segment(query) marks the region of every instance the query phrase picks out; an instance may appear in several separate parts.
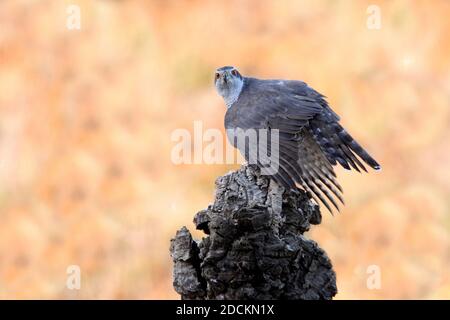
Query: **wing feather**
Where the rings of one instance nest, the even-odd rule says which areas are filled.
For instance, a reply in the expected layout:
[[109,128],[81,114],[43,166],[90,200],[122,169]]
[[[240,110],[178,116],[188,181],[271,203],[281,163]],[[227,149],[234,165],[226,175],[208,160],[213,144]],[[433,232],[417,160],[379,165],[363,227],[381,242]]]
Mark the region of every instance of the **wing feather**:
[[[322,203],[329,211],[333,212],[330,203],[339,211],[338,200],[344,205],[342,188],[337,181],[333,166],[338,163],[347,169],[366,170],[359,158],[375,169],[380,166],[339,124],[339,118],[328,105],[324,96],[315,91],[302,82],[296,81],[272,80],[261,80],[250,78],[245,78],[244,88],[236,102],[227,111],[225,118],[225,128],[230,129],[255,130],[257,138],[257,147],[250,148],[237,144],[235,139],[229,138],[231,143],[240,150],[246,159],[257,159],[257,164],[264,172],[264,165],[271,161],[279,170],[268,175],[275,181],[286,189],[294,189],[300,186],[314,198],[317,203]],[[269,138],[261,135],[258,129],[277,130],[280,138],[275,144],[271,143]],[[267,144],[272,153],[259,152],[259,148],[261,139],[268,139]],[[274,151],[278,154],[277,158],[270,157]]]

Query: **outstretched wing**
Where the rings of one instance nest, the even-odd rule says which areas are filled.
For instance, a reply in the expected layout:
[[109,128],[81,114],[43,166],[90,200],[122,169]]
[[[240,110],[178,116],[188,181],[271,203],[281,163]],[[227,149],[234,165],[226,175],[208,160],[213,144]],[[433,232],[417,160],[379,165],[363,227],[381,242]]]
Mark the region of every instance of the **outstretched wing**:
[[[225,127],[229,130],[237,129],[247,131],[251,130],[256,139],[250,145],[236,143],[236,136],[229,137],[232,144],[239,149],[249,163],[256,158],[256,163],[262,168],[267,167],[267,162],[274,163],[277,170],[268,174],[275,181],[287,189],[295,189],[299,184],[316,199],[324,204],[331,211],[330,203],[339,210],[336,199],[343,203],[342,189],[336,180],[333,166],[338,163],[347,169],[366,170],[360,159],[373,168],[379,170],[380,166],[344,129],[339,123],[339,116],[331,110],[323,96],[302,82],[298,81],[270,80],[261,80],[250,78],[246,78],[244,87],[238,99],[227,112],[225,119]],[[261,128],[271,132],[276,128],[279,134],[275,144],[270,138],[270,134],[261,135]],[[269,152],[259,152],[265,144]],[[273,151],[277,156],[273,157]]]
[[[287,189],[293,189],[300,185],[318,199],[331,211],[329,200],[337,209],[338,207],[332,194],[342,201],[341,188],[335,178],[332,166],[310,132],[309,123],[313,118],[324,111],[324,107],[320,102],[319,96],[303,82],[295,81],[246,79],[246,84],[238,100],[227,112],[225,119],[226,130],[239,129],[246,131],[253,130],[257,138],[256,142],[252,141],[253,148],[247,144],[238,145],[236,137],[230,138],[231,143],[238,148],[248,162],[252,157],[257,160],[259,166],[264,167],[263,163],[267,160],[262,158],[265,153],[259,150],[261,140],[267,139],[269,161],[275,162],[276,171],[269,174],[272,179]],[[262,137],[260,128],[272,131],[277,128],[279,141],[275,146],[269,135]],[[278,153],[277,157],[272,157],[274,151]]]

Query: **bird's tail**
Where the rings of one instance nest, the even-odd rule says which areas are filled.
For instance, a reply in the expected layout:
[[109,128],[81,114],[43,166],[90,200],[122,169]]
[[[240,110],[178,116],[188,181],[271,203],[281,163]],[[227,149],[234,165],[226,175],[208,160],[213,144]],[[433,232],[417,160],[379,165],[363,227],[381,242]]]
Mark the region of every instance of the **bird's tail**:
[[312,123],[311,129],[316,140],[332,165],[334,165],[338,162],[343,167],[349,170],[353,168],[358,171],[362,170],[367,171],[364,165],[356,156],[356,155],[372,168],[379,171],[381,167],[378,163],[337,121],[336,122],[326,123]]
[[337,124],[337,134],[342,143],[346,145],[349,149],[358,155],[365,163],[371,167],[376,170],[381,170],[381,167],[377,161],[358,143],[341,125]]

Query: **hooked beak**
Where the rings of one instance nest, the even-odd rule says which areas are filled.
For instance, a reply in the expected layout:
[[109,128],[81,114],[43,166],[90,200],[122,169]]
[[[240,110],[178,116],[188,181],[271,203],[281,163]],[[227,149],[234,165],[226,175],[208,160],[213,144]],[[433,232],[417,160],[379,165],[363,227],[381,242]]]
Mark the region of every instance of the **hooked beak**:
[[224,83],[227,84],[228,80],[227,78],[227,74],[225,73],[224,72],[223,79]]

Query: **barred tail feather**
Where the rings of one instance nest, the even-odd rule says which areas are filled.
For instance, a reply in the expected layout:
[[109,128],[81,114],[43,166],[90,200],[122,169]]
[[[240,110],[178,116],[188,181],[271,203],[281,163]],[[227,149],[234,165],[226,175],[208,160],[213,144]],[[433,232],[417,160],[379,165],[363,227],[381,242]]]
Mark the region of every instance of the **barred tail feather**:
[[347,147],[362,159],[365,163],[371,167],[376,170],[380,170],[382,168],[381,167],[375,159],[371,157],[368,153],[343,127],[339,125],[339,130],[337,133],[341,141],[344,142]]

